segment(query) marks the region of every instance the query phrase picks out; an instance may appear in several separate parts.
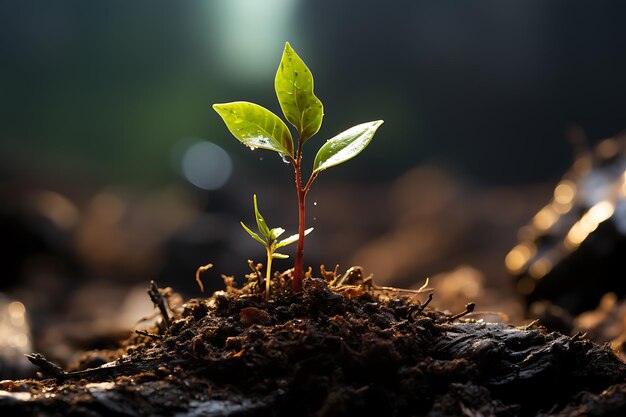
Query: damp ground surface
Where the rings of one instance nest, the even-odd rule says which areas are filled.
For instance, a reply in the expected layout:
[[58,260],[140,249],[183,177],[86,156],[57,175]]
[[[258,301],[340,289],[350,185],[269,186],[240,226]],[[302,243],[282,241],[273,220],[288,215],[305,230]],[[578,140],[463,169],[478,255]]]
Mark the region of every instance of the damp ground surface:
[[330,279],[307,278],[303,293],[294,294],[277,283],[274,297],[267,301],[250,284],[240,291],[231,286],[207,299],[192,299],[176,312],[169,323],[132,336],[117,350],[88,352],[74,370],[64,371],[36,355],[32,359],[39,367],[43,378],[0,382],[0,415],[73,416],[163,416],[373,416],[626,416],[626,367],[608,347],[595,344],[580,336],[569,337],[532,326],[524,328],[478,322],[429,309],[404,294],[363,285],[362,275],[355,283],[329,283]]

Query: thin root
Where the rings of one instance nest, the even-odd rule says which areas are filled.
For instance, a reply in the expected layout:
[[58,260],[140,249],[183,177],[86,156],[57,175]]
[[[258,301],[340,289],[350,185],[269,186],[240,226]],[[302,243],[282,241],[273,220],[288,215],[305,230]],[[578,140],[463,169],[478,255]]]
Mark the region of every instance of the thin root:
[[332,287],[335,283],[338,278],[338,272],[339,264],[336,264],[334,270],[332,271],[327,271],[324,264],[320,265],[320,272],[323,278],[329,283],[329,287]]
[[204,292],[204,286],[202,282],[200,277],[201,273],[205,272],[213,267],[213,263],[209,263],[207,264],[199,267],[196,271],[195,277],[198,284],[200,288],[201,292]]
[[263,267],[262,266],[261,264],[257,264],[255,265],[254,261],[250,259],[248,259],[248,265],[253,272],[256,276],[257,280],[257,284],[259,289],[259,292],[262,287],[263,279],[260,269]]

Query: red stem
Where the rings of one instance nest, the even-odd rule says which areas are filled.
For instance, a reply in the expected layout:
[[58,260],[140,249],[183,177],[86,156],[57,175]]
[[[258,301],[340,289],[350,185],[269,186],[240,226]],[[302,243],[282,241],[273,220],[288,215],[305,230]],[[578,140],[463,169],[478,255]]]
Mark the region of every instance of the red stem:
[[302,283],[304,272],[303,258],[304,250],[305,228],[305,204],[306,196],[313,182],[317,176],[317,172],[312,174],[304,187],[302,187],[301,158],[302,144],[299,140],[298,146],[295,158],[292,162],[295,170],[295,181],[298,200],[299,216],[298,242],[294,268],[293,283],[293,288],[294,292],[298,292],[302,291]]
[[305,205],[306,191],[302,188],[301,169],[300,158],[298,157],[295,167],[296,171],[296,186],[298,199],[299,213],[299,223],[298,236],[299,234],[294,268],[293,285],[294,292],[298,292],[302,291],[303,267],[304,242],[305,222]]

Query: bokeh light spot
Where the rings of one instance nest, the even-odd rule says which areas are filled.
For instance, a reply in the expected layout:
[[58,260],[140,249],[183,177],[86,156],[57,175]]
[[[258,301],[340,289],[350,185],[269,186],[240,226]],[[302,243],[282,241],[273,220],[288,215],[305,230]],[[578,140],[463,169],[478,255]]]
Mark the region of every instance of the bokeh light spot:
[[202,141],[192,144],[184,153],[182,159],[182,172],[185,178],[191,183],[197,187],[206,190],[215,190],[220,188],[225,185],[232,173],[232,162],[231,158],[225,150],[218,146],[208,141]]

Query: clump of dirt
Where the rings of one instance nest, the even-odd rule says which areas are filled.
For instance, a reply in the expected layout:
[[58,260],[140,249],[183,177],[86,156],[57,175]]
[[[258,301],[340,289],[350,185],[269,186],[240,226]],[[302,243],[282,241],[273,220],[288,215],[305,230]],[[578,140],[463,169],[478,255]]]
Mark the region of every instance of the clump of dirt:
[[308,278],[301,293],[290,292],[286,274],[275,276],[274,297],[267,301],[257,292],[260,282],[253,274],[244,288],[238,291],[228,279],[226,291],[217,292],[211,298],[190,300],[165,324],[129,338],[119,350],[90,352],[76,370],[66,373],[36,354],[31,359],[49,379],[1,382],[0,415],[10,411],[28,415],[101,415],[144,416],[152,415],[213,416],[337,416],[360,415],[395,416],[459,416],[576,415],[583,409],[590,415],[615,415],[626,412],[626,367],[607,346],[598,346],[580,336],[569,337],[532,326],[523,328],[478,322],[427,308],[408,294],[373,285],[355,268],[349,277],[323,272],[325,279]]

